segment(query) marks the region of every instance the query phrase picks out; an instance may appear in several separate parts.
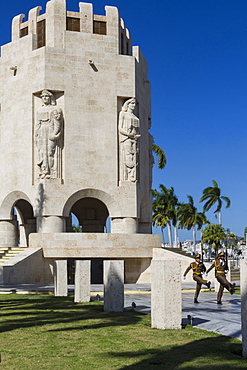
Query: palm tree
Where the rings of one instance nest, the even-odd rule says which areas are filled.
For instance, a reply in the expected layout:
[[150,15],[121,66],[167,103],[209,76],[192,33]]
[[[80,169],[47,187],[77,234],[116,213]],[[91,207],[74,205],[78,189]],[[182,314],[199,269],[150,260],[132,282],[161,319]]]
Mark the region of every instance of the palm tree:
[[233,257],[239,256],[240,252],[240,246],[239,242],[241,238],[240,238],[235,234],[232,232],[230,232],[230,229],[227,229],[225,230],[226,234],[226,254],[228,250],[231,249],[232,254],[233,252]]
[[74,232],[78,233],[82,233],[82,226],[78,224],[77,226],[73,225],[72,227]]
[[207,243],[212,246],[216,253],[217,255],[218,250],[221,246],[221,241],[225,239],[226,237],[225,229],[220,225],[216,224],[208,224],[210,225],[206,226],[202,233],[203,234],[202,239],[204,243]]
[[152,220],[154,226],[160,226],[162,231],[162,236],[164,227],[168,226],[168,231],[169,245],[172,246],[172,237],[171,226],[176,224],[176,206],[178,203],[178,199],[175,194],[173,188],[167,189],[162,183],[159,187],[160,191],[154,190],[152,191],[153,197],[153,216]]
[[161,227],[162,239],[163,244],[165,242],[164,235],[164,229],[169,221],[169,219],[166,213],[167,203],[166,195],[161,193],[156,190],[152,190],[153,200],[152,207],[153,211],[152,222],[153,226],[160,227]]
[[161,227],[162,239],[162,243],[165,243],[164,234],[164,228],[166,227],[167,223],[170,220],[167,217],[157,210],[157,212],[154,211],[153,214],[152,223],[153,221],[153,226]]
[[152,151],[157,155],[158,159],[158,167],[159,169],[163,169],[165,167],[166,163],[166,156],[162,148],[161,148],[157,145],[153,143],[152,146]]
[[222,222],[221,212],[222,204],[223,199],[226,203],[226,208],[229,208],[231,203],[230,199],[228,197],[224,196],[221,195],[221,190],[218,186],[218,183],[214,180],[212,180],[213,186],[208,187],[203,190],[203,194],[200,200],[200,202],[202,202],[206,201],[203,207],[203,212],[207,212],[216,202],[217,205],[216,210],[213,212],[218,214],[218,222],[220,226]]
[[[175,195],[174,188],[172,187],[169,189],[167,189],[168,199],[168,208],[167,210],[168,216],[170,219],[170,221],[168,223],[168,232],[170,229],[170,235],[171,233],[171,226],[175,227],[174,228],[174,237],[175,247],[178,247],[178,241],[177,222],[178,221],[177,214],[177,208],[179,204],[177,196]],[[171,241],[171,247],[172,245],[172,239]]]
[[204,224],[208,222],[206,217],[204,213],[200,212],[197,212],[197,208],[195,207],[193,197],[189,195],[187,195],[188,199],[188,203],[182,203],[179,205],[178,212],[178,218],[179,222],[178,224],[179,228],[186,228],[187,230],[191,230],[192,228],[193,238],[193,245],[194,253],[196,253],[196,225],[198,230],[200,230]]

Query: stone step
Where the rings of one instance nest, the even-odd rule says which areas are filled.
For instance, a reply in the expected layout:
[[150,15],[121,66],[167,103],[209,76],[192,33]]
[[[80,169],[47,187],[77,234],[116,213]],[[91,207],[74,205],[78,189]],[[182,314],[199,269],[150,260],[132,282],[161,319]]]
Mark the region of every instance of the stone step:
[[14,257],[24,250],[26,249],[23,247],[19,247],[5,248],[3,247],[4,250],[2,252],[0,248],[0,265],[6,261],[7,261],[13,257]]

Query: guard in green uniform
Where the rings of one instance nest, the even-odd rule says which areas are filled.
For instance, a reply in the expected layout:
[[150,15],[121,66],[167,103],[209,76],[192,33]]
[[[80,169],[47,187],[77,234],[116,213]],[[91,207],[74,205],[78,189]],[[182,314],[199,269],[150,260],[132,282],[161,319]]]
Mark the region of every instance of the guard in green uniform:
[[223,293],[224,288],[226,288],[232,295],[234,292],[234,285],[229,282],[226,278],[226,272],[229,270],[228,265],[225,259],[225,252],[220,252],[217,258],[210,267],[207,271],[207,273],[213,269],[214,267],[215,269],[215,275],[217,280],[220,284],[220,286],[217,297],[217,304],[222,304],[221,300]]
[[186,270],[183,277],[185,279],[188,272],[192,269],[193,271],[193,280],[196,281],[197,285],[196,286],[196,290],[194,298],[194,303],[199,303],[197,299],[199,295],[201,288],[202,284],[206,285],[209,290],[210,288],[211,282],[203,279],[202,277],[202,273],[206,272],[206,268],[202,261],[201,260],[201,255],[199,254],[198,253],[195,257],[195,262],[190,263],[190,264]]

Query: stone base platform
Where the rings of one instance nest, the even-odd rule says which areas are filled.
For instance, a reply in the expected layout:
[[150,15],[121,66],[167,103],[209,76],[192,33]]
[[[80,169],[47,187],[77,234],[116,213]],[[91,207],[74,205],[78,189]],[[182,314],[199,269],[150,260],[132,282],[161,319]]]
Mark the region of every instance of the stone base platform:
[[153,258],[153,248],[161,248],[161,240],[159,235],[145,234],[120,234],[114,233],[110,234],[102,233],[36,233],[29,236],[29,245],[33,248],[43,248],[43,253],[45,258],[54,258],[58,259],[63,258],[112,258],[116,259],[131,258]]

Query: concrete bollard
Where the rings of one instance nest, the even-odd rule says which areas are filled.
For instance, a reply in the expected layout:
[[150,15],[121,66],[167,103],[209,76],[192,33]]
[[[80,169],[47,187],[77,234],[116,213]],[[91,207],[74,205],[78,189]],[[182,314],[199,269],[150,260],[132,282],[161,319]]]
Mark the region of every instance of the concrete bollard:
[[151,325],[153,328],[164,329],[181,329],[182,317],[181,276],[181,266],[179,261],[169,260],[153,260],[151,266]]
[[54,292],[55,296],[67,296],[68,294],[67,274],[67,260],[55,260],[54,263]]
[[124,311],[124,260],[105,260],[104,263],[104,311],[109,312],[120,312]]
[[74,301],[77,302],[89,302],[90,300],[90,295],[91,269],[91,260],[75,260],[75,292]]
[[243,258],[240,262],[240,279],[241,299],[241,317],[242,337],[242,356],[247,359],[247,261]]

